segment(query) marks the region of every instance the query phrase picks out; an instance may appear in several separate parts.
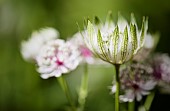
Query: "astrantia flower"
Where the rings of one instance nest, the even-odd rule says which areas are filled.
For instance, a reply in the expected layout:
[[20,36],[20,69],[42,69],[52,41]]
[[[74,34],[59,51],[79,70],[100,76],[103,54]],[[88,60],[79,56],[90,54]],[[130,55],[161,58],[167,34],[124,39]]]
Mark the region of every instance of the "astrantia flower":
[[53,40],[57,38],[58,38],[59,34],[58,31],[53,28],[44,28],[38,31],[33,32],[31,36],[28,41],[23,41],[21,45],[21,52],[24,59],[28,61],[34,61],[40,50],[42,46],[46,44],[48,41]]
[[144,45],[139,51],[133,58],[133,60],[140,62],[146,60],[149,56],[149,55],[155,48],[157,44],[159,39],[159,35],[157,34],[153,34],[147,33],[145,38]]
[[158,80],[163,81],[169,83],[170,83],[170,57],[166,54],[157,54],[153,55],[151,63],[154,70],[153,73],[154,77]]
[[158,81],[159,90],[163,93],[168,93],[169,95],[170,91],[170,56],[169,58],[168,54],[163,54],[157,53],[159,54],[154,54],[152,58],[151,59],[151,64],[153,68],[153,74],[154,78]]
[[59,39],[48,42],[43,48],[42,48],[39,54],[36,59],[37,61],[38,67],[38,71],[41,75],[42,78],[46,79],[50,77],[60,77],[63,73],[67,73],[75,69],[78,65],[80,60],[79,58],[80,54],[77,47],[74,46],[74,45]]
[[119,17],[116,26],[115,23],[110,19],[106,20],[106,22],[105,23],[95,22],[98,24],[95,24],[91,23],[88,19],[87,30],[87,35],[89,36],[84,36],[84,37],[86,44],[91,51],[97,56],[103,60],[108,62],[112,64],[121,64],[133,58],[133,57],[143,45],[144,43],[144,39],[147,28],[147,20],[143,19],[142,27],[141,30],[138,30],[138,28],[133,16],[132,15],[130,25],[123,17]]
[[[136,98],[137,101],[139,101],[141,100],[143,95],[148,95],[153,88],[155,87],[156,83],[153,78],[152,75],[153,70],[152,69],[149,65],[137,63],[133,63],[120,71],[120,75],[121,89],[124,93],[124,94],[120,96],[120,100],[124,102],[130,102],[134,100]],[[114,84],[112,88],[112,93],[115,93],[116,89]]]

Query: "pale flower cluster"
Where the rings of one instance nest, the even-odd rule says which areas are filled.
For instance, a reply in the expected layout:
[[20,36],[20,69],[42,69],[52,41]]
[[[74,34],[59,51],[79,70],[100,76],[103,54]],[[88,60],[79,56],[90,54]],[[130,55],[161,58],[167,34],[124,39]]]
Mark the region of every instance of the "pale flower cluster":
[[73,44],[72,45],[69,41],[65,42],[64,40],[58,39],[59,37],[59,33],[56,29],[49,27],[47,28],[43,28],[38,31],[33,32],[31,36],[28,41],[26,41],[22,42],[21,47],[21,53],[23,57],[26,61],[34,61],[38,66],[37,70],[40,74],[42,78],[46,79],[50,77],[60,77],[62,74],[67,73],[75,69],[79,64],[81,59],[80,58],[80,53],[77,46]]

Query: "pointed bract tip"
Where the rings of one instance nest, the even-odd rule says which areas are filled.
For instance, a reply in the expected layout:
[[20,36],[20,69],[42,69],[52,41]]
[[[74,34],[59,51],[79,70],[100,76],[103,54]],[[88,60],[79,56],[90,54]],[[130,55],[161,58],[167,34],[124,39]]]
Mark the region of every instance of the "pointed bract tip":
[[113,18],[112,11],[109,11],[107,15],[106,20],[108,22],[112,22]]
[[90,18],[88,17],[84,17],[84,19],[83,24],[85,28],[86,28],[88,24],[88,20],[90,20]]
[[132,14],[131,12],[131,22],[134,24],[138,23],[136,21],[136,19],[133,12]]
[[100,24],[100,20],[96,15],[94,18],[94,22],[97,26],[98,25]]
[[76,22],[77,27],[80,32],[81,30],[81,29],[78,22]]

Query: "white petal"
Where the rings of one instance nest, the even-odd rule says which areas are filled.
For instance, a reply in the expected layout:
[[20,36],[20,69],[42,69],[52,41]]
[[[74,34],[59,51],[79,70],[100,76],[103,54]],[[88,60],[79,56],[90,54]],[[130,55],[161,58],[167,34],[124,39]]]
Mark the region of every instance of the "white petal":
[[148,81],[144,84],[140,83],[140,87],[145,90],[150,90],[154,88],[157,82],[151,80],[149,81]]
[[56,77],[60,77],[62,73],[61,70],[55,70],[50,74]]
[[116,92],[116,85],[113,85],[111,89],[111,92],[114,93]]
[[142,96],[140,92],[136,92],[136,97],[137,101],[140,101],[142,98]]

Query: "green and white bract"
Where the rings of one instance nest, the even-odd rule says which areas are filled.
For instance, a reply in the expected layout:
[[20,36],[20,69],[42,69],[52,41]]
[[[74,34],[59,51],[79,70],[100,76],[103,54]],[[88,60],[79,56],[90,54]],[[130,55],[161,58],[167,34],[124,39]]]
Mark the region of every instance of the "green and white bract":
[[119,16],[118,21],[116,25],[114,23],[111,19],[109,19],[103,24],[98,22],[98,21],[94,23],[98,23],[96,24],[91,23],[88,19],[86,36],[84,36],[85,42],[89,49],[96,55],[103,60],[112,64],[121,64],[133,58],[133,57],[143,45],[144,44],[145,34],[147,31],[147,21],[144,17],[143,20],[141,30],[138,30],[137,24],[136,23],[134,17],[132,13],[130,25],[123,17]]

